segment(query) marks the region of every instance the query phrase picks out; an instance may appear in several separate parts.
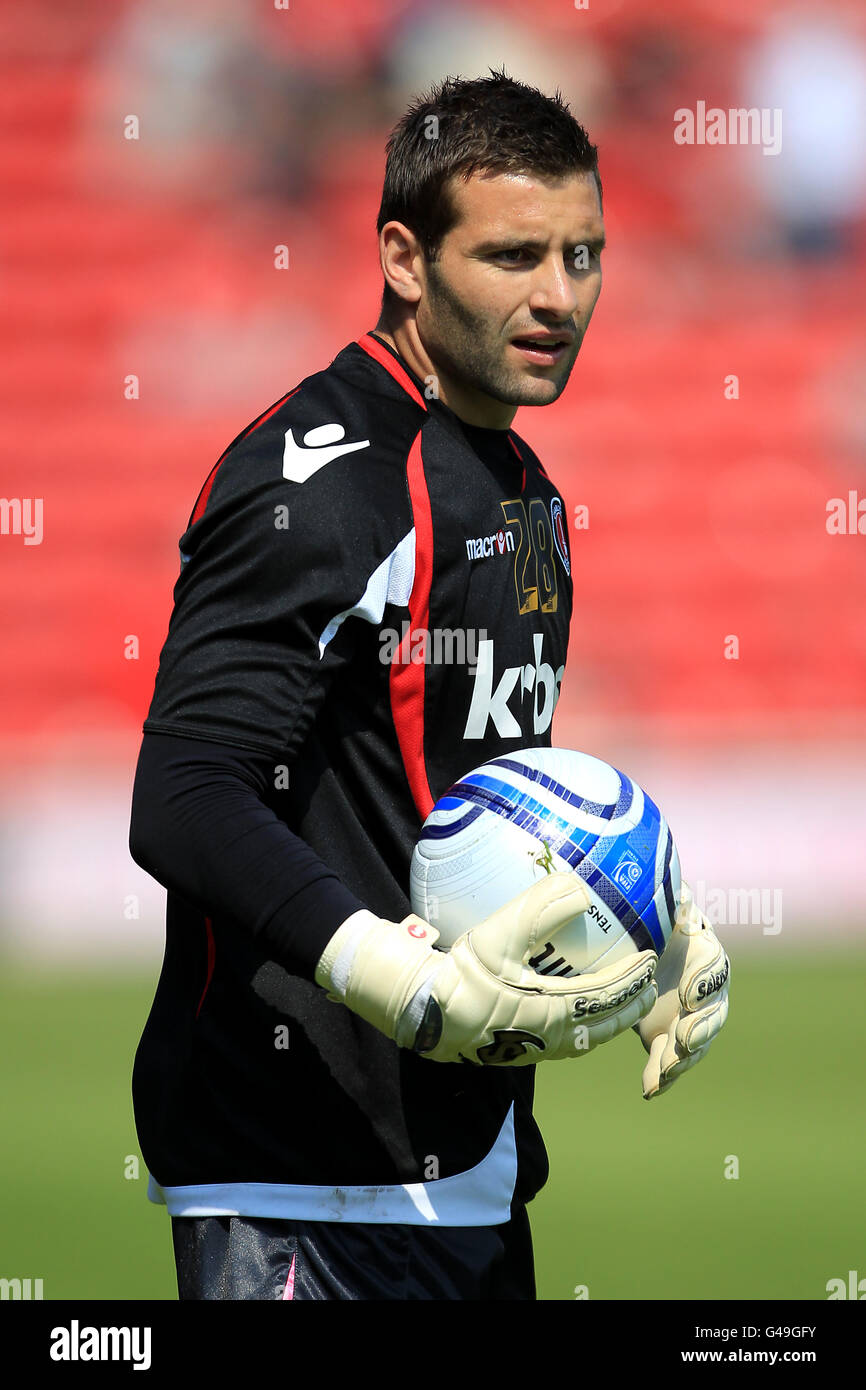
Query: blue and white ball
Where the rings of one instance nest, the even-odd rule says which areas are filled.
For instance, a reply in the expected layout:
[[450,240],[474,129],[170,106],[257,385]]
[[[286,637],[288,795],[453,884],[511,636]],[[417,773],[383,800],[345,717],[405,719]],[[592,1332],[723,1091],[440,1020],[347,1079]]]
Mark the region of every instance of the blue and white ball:
[[471,771],[442,795],[426,819],[411,860],[410,889],[413,911],[439,928],[439,946],[450,947],[459,936],[551,871],[573,871],[582,878],[590,894],[590,906],[534,952],[530,962],[541,975],[567,976],[608,965],[639,951],[653,950],[660,956],[672,932],[681,883],[679,858],[668,825],[655,803],[634,781],[605,762],[581,752],[559,748],[533,748],[498,757]]

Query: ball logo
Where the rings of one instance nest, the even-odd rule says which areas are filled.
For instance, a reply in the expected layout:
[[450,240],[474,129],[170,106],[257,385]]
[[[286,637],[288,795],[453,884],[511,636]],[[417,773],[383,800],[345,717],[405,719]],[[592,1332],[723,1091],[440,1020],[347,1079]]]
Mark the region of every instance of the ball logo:
[[612,880],[622,889],[627,891],[637,884],[641,875],[641,868],[636,859],[629,853],[625,853],[621,857],[611,875]]
[[408,927],[408,934],[413,937],[422,939],[427,936],[427,930],[417,924],[413,924]]

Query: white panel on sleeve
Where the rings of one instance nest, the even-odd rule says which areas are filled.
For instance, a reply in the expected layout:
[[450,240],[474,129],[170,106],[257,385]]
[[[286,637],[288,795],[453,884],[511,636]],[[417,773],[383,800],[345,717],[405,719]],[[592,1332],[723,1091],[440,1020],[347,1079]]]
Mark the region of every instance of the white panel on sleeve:
[[354,606],[343,611],[330,620],[319,638],[319,654],[321,659],[328,644],[334,637],[345,620],[352,616],[358,616],[374,624],[381,622],[386,603],[390,602],[400,606],[406,606],[413,587],[415,575],[415,528],[413,528],[375,570],[368,581],[364,592]]

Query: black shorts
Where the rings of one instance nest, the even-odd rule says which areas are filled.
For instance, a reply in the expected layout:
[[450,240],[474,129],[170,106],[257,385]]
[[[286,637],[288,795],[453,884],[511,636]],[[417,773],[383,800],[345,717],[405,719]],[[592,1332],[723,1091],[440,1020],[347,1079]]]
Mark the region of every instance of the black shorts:
[[530,1226],[524,1207],[507,1224],[489,1227],[431,1228],[418,1226],[275,1220],[240,1217],[174,1217],[172,1230],[180,1300],[340,1300],[347,1299],[534,1300],[536,1295]]

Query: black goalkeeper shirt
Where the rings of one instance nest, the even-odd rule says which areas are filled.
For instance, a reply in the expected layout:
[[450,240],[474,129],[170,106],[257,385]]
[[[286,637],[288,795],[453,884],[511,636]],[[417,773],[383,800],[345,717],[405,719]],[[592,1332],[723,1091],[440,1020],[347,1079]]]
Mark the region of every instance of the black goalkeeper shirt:
[[318,958],[341,922],[360,906],[395,921],[409,913],[408,866],[421,825],[437,799],[461,776],[485,760],[524,747],[547,746],[566,656],[573,591],[562,501],[535,455],[515,433],[468,426],[446,407],[390,346],[368,332],[273,406],[230,444],[203,486],[180,544],[181,568],[136,775],[131,833],[132,854],[168,889],[165,958],[153,1006],[136,1055],[133,1084],[136,1121],[153,1197],[178,1215],[236,1214],[309,1219],[485,1225],[503,1221],[547,1179],[547,1157],[531,1113],[534,1070],[436,1063],[400,1049],[313,983]]

